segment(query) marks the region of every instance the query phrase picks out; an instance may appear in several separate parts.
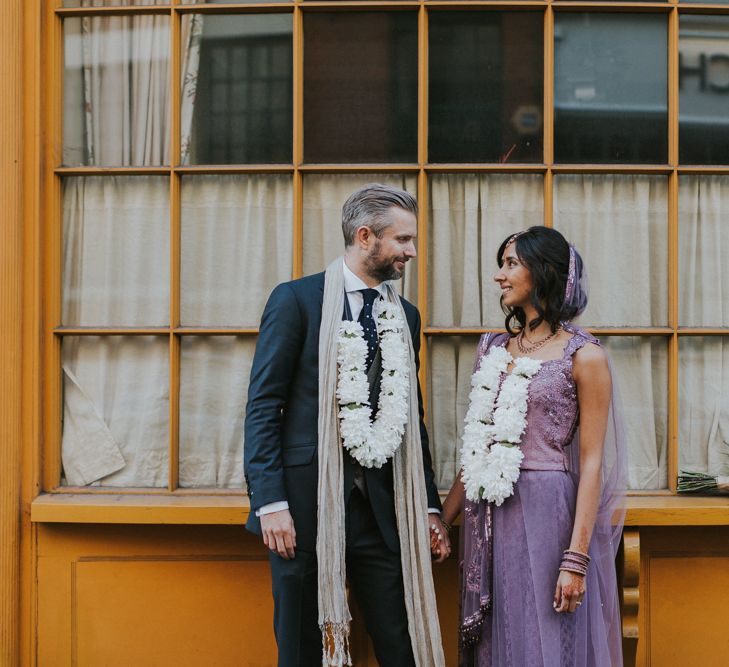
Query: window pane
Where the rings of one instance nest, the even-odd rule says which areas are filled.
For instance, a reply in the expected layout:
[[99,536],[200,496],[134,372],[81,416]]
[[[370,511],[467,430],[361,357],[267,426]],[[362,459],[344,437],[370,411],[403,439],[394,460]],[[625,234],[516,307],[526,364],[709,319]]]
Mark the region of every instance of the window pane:
[[665,15],[643,14],[560,13],[555,16],[555,161],[572,163],[665,163],[667,159],[667,21]]
[[62,350],[64,407],[62,447],[63,483],[72,486],[97,485],[119,487],[166,487],[168,483],[169,411],[169,355],[167,338],[147,336],[64,337]]
[[665,177],[634,175],[556,175],[554,181],[554,225],[582,254],[589,279],[590,299],[586,311],[580,319],[584,326],[665,326],[667,322],[668,239],[667,216],[667,181]]
[[[325,269],[329,263],[344,253],[344,244],[342,230],[342,206],[349,196],[360,187],[368,183],[382,183],[403,189],[417,197],[417,174],[369,174],[308,174],[304,176],[303,207],[303,267],[305,275],[316,273]],[[402,279],[395,285],[401,294],[413,303],[417,301],[417,259],[412,259],[407,265]]]
[[304,150],[306,162],[322,163],[415,162],[417,158],[417,14],[413,12],[348,12],[339,14],[309,13],[304,14],[305,44],[304,69]]
[[709,473],[713,475],[729,475],[729,337],[681,337],[679,343],[679,470],[685,470]]
[[181,204],[181,322],[187,326],[258,326],[261,314],[271,290],[279,283],[291,279],[292,261],[292,179],[290,175],[206,175],[183,177]]
[[439,336],[428,338],[428,372],[427,381],[428,405],[428,427],[437,485],[439,489],[448,490],[452,484],[459,470],[461,439],[470,390],[470,379],[473,369],[476,350],[479,340],[479,336]]
[[431,12],[429,23],[429,162],[542,162],[543,50],[543,14],[523,12]]
[[64,118],[63,163],[67,165],[111,166],[141,166],[169,164],[169,92],[170,88],[169,43],[169,17],[155,15],[134,15],[130,16],[91,16],[64,19],[65,57],[63,114]]
[[63,182],[63,324],[70,326],[160,326],[169,323],[169,179],[161,176],[96,176],[66,178]]
[[660,337],[605,336],[600,338],[612,359],[614,376],[624,412],[628,447],[629,489],[667,489],[667,339]]
[[504,327],[504,316],[499,305],[500,291],[492,278],[497,270],[496,255],[501,242],[511,234],[534,225],[543,225],[543,177],[538,175],[441,174],[435,174],[430,178],[429,253],[429,323],[438,326],[471,327],[475,326]]
[[181,124],[182,164],[278,163],[291,163],[292,156],[292,14],[240,14],[236,15],[187,15],[183,17],[182,30],[183,54]]
[[725,176],[707,175],[703,176],[681,176],[679,181],[679,323],[683,326],[729,326],[729,268],[726,261],[729,256],[729,231],[726,224],[726,212],[729,206],[729,179]]
[[681,162],[689,164],[729,164],[729,16],[716,16],[682,15],[680,19],[679,44],[679,151]]
[[180,464],[179,479],[181,487],[208,487],[241,489],[243,485],[243,427],[249,375],[256,341],[252,337],[216,336],[190,336],[182,338],[181,350],[180,409]]

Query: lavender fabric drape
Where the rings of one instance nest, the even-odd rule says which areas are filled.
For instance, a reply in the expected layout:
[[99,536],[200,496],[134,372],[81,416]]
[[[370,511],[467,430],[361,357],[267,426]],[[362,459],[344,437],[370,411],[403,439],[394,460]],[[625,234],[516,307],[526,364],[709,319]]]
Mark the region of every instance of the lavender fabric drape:
[[[571,374],[572,355],[586,343],[598,343],[590,334],[572,325],[565,326],[574,335],[567,345],[563,359],[544,364],[538,373],[550,375],[549,382],[532,382],[527,419],[533,437],[535,429],[543,431],[545,442],[561,436],[565,445],[565,470],[540,470],[535,457],[525,457],[514,494],[498,507],[484,503],[465,502],[461,544],[461,666],[536,667],[614,667],[622,664],[621,633],[615,560],[623,523],[623,499],[627,475],[625,437],[618,394],[614,383],[603,456],[601,500],[589,550],[591,558],[583,604],[575,614],[554,612],[552,602],[562,551],[570,546],[579,477],[579,428],[573,433],[577,413],[576,396],[572,414],[553,417],[535,410],[532,393],[548,386],[566,396],[575,390]],[[478,347],[476,364],[492,345],[505,345],[508,335],[484,335]]]

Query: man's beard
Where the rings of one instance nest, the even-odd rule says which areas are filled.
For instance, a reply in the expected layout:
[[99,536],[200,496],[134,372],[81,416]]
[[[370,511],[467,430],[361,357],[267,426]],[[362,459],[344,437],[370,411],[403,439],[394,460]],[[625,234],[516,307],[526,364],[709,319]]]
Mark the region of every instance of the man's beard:
[[395,268],[394,261],[400,261],[407,262],[407,258],[403,257],[397,257],[384,260],[380,258],[381,244],[378,240],[370,253],[365,260],[365,267],[368,275],[379,282],[383,282],[389,280],[398,280],[403,277],[404,270],[399,270]]

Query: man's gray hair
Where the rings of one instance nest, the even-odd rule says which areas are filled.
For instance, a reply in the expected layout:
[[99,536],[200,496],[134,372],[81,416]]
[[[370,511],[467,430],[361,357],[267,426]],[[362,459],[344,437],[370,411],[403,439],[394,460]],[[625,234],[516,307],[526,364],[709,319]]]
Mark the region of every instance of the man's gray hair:
[[418,208],[416,199],[408,192],[392,186],[376,183],[369,183],[361,187],[349,196],[342,209],[342,225],[345,247],[353,245],[357,228],[366,226],[370,228],[376,237],[380,238],[385,228],[392,223],[384,217],[391,207],[401,208],[417,216]]

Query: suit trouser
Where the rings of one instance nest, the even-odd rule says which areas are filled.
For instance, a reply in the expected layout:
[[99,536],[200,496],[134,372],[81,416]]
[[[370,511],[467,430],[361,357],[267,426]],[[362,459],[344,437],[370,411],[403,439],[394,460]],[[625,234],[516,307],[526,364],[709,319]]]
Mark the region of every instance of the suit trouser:
[[[348,581],[364,617],[366,626],[373,643],[377,659],[381,667],[411,667],[414,663],[405,608],[400,554],[392,551],[385,545],[368,502],[355,487],[351,494],[346,513],[346,564]],[[322,663],[322,643],[318,623],[317,579],[316,554],[297,550],[294,560],[286,560],[271,552],[269,556],[272,574],[274,603],[274,626],[279,654],[278,667],[320,667]]]

